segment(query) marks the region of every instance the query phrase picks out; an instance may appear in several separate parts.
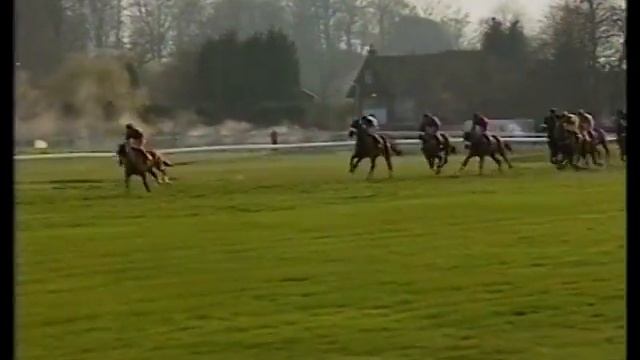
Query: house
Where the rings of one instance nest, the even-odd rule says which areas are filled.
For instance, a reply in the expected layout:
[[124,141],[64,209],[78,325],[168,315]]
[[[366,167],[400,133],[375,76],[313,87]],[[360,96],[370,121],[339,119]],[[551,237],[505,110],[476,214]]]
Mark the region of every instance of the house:
[[420,121],[423,113],[428,112],[438,115],[445,125],[455,122],[461,124],[477,111],[489,112],[492,104],[499,103],[499,97],[484,90],[482,85],[492,81],[492,74],[497,74],[500,70],[496,61],[480,51],[474,50],[452,50],[434,54],[413,55],[380,55],[372,46],[346,97],[354,100],[359,113],[372,113],[376,115],[382,128],[398,130],[414,129]]

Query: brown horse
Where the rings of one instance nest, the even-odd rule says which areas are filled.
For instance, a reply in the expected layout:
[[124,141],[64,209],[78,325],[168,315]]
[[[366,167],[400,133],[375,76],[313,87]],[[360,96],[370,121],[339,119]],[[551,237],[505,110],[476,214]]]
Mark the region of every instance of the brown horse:
[[[169,161],[165,159],[158,153],[154,151],[147,151],[149,157],[140,149],[132,147],[125,143],[121,143],[118,148],[117,153],[119,160],[119,165],[124,166],[125,174],[125,185],[128,190],[130,186],[130,177],[136,175],[141,177],[145,188],[147,192],[151,191],[147,181],[147,174],[149,174],[155,179],[158,184],[170,182],[166,172],[166,167],[174,166]],[[163,178],[158,178],[157,174],[154,172],[154,168],[161,172]]]
[[513,152],[511,147],[512,146],[495,135],[491,135],[491,142],[474,128],[470,131],[464,132],[463,139],[468,142],[468,154],[465,159],[464,159],[458,172],[462,172],[466,167],[471,159],[475,157],[479,157],[479,174],[483,175],[484,161],[486,156],[491,157],[498,166],[500,171],[502,171],[502,162],[498,157],[498,155],[502,157],[510,169],[514,167],[507,156],[506,151]]
[[584,169],[578,165],[580,157],[585,157],[585,149],[584,140],[577,133],[566,128],[562,121],[556,121],[552,134],[554,143],[556,144],[556,160],[554,163],[559,170],[564,169],[568,164],[575,170]]
[[349,172],[353,174],[357,168],[360,162],[364,159],[369,158],[371,163],[367,179],[372,178],[376,165],[376,160],[379,156],[383,156],[388,167],[389,177],[392,177],[393,169],[391,158],[392,152],[399,156],[403,154],[397,146],[393,144],[384,136],[378,135],[381,142],[378,142],[359,119],[355,119],[351,124],[349,133],[349,137],[356,136],[356,141],[354,153],[350,159],[350,167]]
[[440,133],[442,141],[442,145],[437,139],[435,134],[424,132],[418,136],[422,143],[421,150],[430,169],[434,171],[436,175],[440,174],[443,168],[448,162],[448,155],[456,153],[456,148],[451,144],[447,135],[443,133]]
[[603,129],[599,128],[594,128],[591,132],[590,140],[585,137],[585,139],[583,142],[584,150],[581,157],[588,166],[588,155],[592,160],[593,164],[597,166],[603,166],[598,160],[601,156],[601,154],[598,147],[602,147],[605,153],[605,160],[608,164],[610,157],[610,151],[608,145],[607,136]]

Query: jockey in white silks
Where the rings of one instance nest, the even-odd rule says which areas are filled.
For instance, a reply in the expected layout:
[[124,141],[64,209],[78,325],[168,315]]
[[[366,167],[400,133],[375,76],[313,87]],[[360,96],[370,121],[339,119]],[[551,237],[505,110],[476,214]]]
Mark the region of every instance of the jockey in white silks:
[[381,146],[384,142],[381,137],[376,133],[379,128],[379,124],[377,118],[372,114],[361,117],[361,122],[367,131],[369,135],[371,135],[377,143]]

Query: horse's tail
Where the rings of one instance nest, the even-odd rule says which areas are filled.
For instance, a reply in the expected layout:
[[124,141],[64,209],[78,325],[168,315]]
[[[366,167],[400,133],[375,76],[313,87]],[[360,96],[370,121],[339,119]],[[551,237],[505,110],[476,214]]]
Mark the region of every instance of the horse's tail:
[[594,128],[593,131],[600,139],[599,139],[602,143],[606,143],[607,141],[607,137],[606,133],[603,129],[598,127],[599,128]]
[[399,147],[388,139],[386,136],[382,136],[383,140],[386,145],[385,147],[392,152],[397,156],[401,156],[404,154],[403,153]]
[[503,139],[496,135],[492,135],[492,136],[496,141],[499,147],[501,147],[504,149],[505,149],[511,153],[513,153],[513,149],[509,143],[503,140]]
[[402,156],[403,154],[402,150],[396,145],[396,144],[389,142],[389,147],[393,153],[397,156]]
[[167,167],[172,167],[174,166],[173,163],[172,164],[169,160],[163,159],[162,160],[162,164]]

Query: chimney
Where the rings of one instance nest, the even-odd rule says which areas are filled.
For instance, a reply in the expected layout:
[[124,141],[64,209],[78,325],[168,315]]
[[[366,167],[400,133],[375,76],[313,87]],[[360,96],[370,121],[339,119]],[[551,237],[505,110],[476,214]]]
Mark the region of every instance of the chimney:
[[372,44],[370,44],[367,54],[369,55],[367,56],[376,56],[378,53],[377,49],[374,48],[376,47]]

